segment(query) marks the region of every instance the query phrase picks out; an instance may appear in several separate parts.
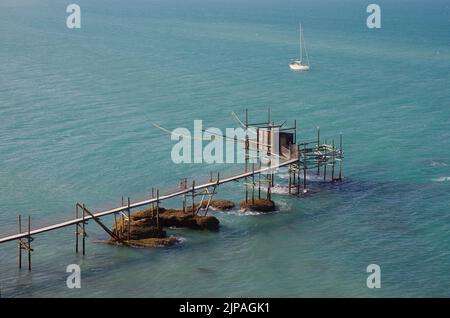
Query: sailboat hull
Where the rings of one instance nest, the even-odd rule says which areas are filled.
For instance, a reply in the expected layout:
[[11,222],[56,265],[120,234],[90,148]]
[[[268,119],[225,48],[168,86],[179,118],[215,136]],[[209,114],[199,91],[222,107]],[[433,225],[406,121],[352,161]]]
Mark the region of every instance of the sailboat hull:
[[298,63],[294,62],[296,63],[291,63],[289,64],[289,68],[294,71],[307,71],[311,68],[307,65],[304,65],[300,63]]

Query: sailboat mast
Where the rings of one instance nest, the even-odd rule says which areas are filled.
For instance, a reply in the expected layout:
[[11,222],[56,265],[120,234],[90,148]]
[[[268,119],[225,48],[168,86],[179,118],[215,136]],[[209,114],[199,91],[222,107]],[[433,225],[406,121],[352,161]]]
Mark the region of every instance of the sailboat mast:
[[300,61],[302,61],[303,57],[302,42],[302,30],[301,23],[299,24],[300,40]]

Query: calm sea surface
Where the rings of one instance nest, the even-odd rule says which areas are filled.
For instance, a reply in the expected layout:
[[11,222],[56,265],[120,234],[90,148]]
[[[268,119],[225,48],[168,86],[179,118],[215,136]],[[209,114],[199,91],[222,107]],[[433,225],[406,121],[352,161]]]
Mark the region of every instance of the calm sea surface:
[[[84,203],[93,210],[117,206],[122,195],[138,200],[146,197],[152,187],[173,188],[181,178],[207,175],[211,169],[231,172],[234,166],[176,165],[170,159],[172,144],[168,135],[150,125],[154,122],[168,128],[185,127],[192,129],[194,119],[202,119],[206,126],[224,128],[237,126],[229,112],[249,109],[251,118],[262,121],[269,105],[275,120],[298,119],[300,140],[313,140],[317,125],[329,141],[343,131],[345,144],[344,183],[327,185],[310,176],[311,195],[301,198],[284,196],[285,174],[277,179],[279,193],[274,195],[280,211],[269,215],[244,215],[237,210],[230,213],[215,213],[223,226],[218,233],[177,230],[170,233],[183,238],[182,243],[168,249],[127,249],[95,242],[107,236],[93,221],[88,225],[87,257],[74,254],[74,228],[35,236],[32,273],[17,270],[17,243],[0,245],[0,289],[3,297],[89,297],[314,296],[386,297],[397,296],[450,296],[450,49],[450,3],[446,1],[377,1],[382,10],[382,30],[371,30],[366,27],[368,1],[239,0],[137,1],[76,0],[82,11],[82,28],[74,31],[66,28],[66,2],[54,0],[1,0],[0,9],[0,236],[16,232],[17,214],[31,215],[33,227],[72,218],[76,201]],[[312,69],[306,73],[291,73],[286,64],[298,55],[298,22],[302,21]],[[66,265],[73,263],[82,265],[82,289],[72,291],[66,287]],[[381,266],[383,288],[374,290],[366,288],[366,267],[373,262]],[[221,187],[219,197],[239,201],[243,196],[243,185],[235,183]],[[166,205],[180,206],[175,200]]]

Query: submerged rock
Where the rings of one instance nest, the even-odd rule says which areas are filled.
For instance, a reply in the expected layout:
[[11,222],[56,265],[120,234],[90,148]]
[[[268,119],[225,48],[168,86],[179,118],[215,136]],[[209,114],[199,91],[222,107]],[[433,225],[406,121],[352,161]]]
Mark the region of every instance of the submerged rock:
[[215,231],[219,229],[219,221],[216,217],[212,216],[204,216],[194,215],[188,211],[186,213],[181,210],[170,209],[160,213],[159,220],[161,226],[166,227],[177,227],[194,229],[199,230],[210,230]]
[[[188,210],[186,213],[181,210],[175,209],[167,209],[160,207],[159,210],[159,229],[157,225],[156,209],[149,208],[133,212],[130,216],[131,220],[130,227],[130,239],[162,238],[166,238],[168,234],[161,228],[168,227],[188,228],[198,230],[210,230],[215,231],[219,229],[219,220],[213,216],[206,216],[194,215]],[[127,220],[117,219],[117,230],[115,224],[112,228],[113,232],[121,233],[122,237],[126,239],[128,238],[128,224]]]
[[[125,245],[129,246],[134,247],[168,247],[173,245],[179,241],[176,237],[172,236],[168,236],[170,237],[158,238],[153,238],[133,239],[129,240],[131,241],[126,241]],[[123,244],[112,239],[107,241],[105,243],[121,245]],[[101,241],[101,242],[105,242],[106,241]]]
[[247,201],[241,201],[240,204],[240,208],[245,211],[251,211],[267,213],[268,212],[272,212],[276,210],[276,208],[275,204],[272,200],[264,199],[255,199],[253,203],[251,199],[246,202]]
[[178,242],[177,238],[173,236],[169,236],[171,237],[159,238],[148,238],[137,240],[130,240],[129,244],[136,247],[166,247],[171,246]]
[[[234,202],[228,200],[218,199],[216,200],[211,200],[210,204],[210,208],[211,207],[217,210],[223,211],[227,211],[233,209],[235,206]],[[204,201],[201,206],[202,208],[206,208],[208,202]]]

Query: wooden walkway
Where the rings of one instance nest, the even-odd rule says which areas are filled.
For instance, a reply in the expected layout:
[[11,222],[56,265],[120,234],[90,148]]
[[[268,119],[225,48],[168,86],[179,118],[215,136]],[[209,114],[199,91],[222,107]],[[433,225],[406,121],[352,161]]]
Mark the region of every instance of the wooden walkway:
[[221,179],[197,185],[193,187],[172,192],[153,198],[133,203],[108,210],[95,213],[91,215],[86,215],[83,219],[82,217],[55,224],[25,232],[20,233],[0,238],[0,244],[29,237],[38,234],[47,232],[82,223],[89,220],[109,215],[126,211],[139,207],[155,203],[175,197],[193,192],[194,191],[208,188],[245,178],[262,173],[269,172],[281,167],[287,166],[299,162],[299,158],[295,158],[280,162],[276,165],[264,167],[254,170],[235,175]]

